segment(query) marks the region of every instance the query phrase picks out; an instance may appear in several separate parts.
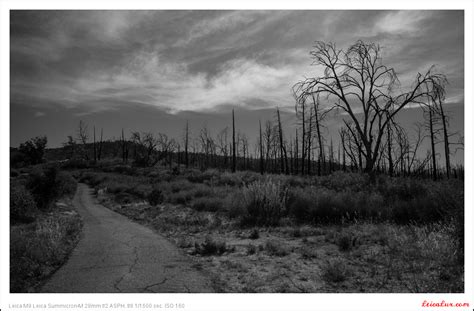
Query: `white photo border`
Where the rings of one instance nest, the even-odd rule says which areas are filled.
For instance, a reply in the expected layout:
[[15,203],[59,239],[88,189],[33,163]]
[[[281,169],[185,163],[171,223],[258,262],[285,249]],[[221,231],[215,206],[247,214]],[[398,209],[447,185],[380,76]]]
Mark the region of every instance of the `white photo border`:
[[[10,120],[10,71],[9,66],[10,48],[10,10],[23,9],[44,10],[71,9],[98,10],[137,10],[198,9],[202,10],[229,9],[290,10],[451,10],[464,10],[465,29],[464,54],[465,59],[464,80],[465,103],[473,102],[473,14],[474,4],[473,0],[430,1],[426,0],[410,1],[370,1],[366,0],[348,1],[286,1],[282,0],[264,1],[218,1],[212,0],[148,1],[136,0],[132,1],[120,0],[101,1],[87,0],[80,1],[38,0],[0,0],[0,91],[1,101],[0,126],[2,135],[1,144],[1,191],[0,228],[1,232],[0,247],[0,309],[5,310],[17,310],[14,304],[31,304],[31,308],[22,308],[22,310],[31,310],[35,304],[45,304],[47,309],[66,310],[62,308],[51,308],[55,304],[85,304],[89,303],[96,305],[117,303],[126,304],[161,304],[163,310],[200,310],[204,311],[239,310],[277,311],[282,310],[362,310],[366,311],[395,310],[417,311],[425,309],[433,309],[474,310],[473,266],[473,233],[474,215],[472,208],[474,202],[472,190],[474,174],[472,162],[466,160],[474,156],[473,145],[474,123],[465,122],[465,272],[465,294],[459,294],[153,294],[9,294],[9,164]],[[424,300],[435,302],[470,303],[470,308],[423,308],[422,304]],[[464,104],[464,121],[471,121],[474,116],[471,104]],[[138,310],[159,310],[159,308],[132,308]],[[176,308],[176,304],[185,304],[183,309]],[[174,308],[165,309],[165,304],[172,304]],[[100,308],[88,308],[95,311]],[[117,310],[132,310],[126,308]]]

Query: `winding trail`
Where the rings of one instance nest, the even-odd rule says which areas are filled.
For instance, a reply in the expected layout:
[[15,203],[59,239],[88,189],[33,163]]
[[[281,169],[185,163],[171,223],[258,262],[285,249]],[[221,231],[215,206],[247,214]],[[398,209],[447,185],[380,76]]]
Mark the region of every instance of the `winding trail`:
[[163,237],[119,214],[114,212],[95,202],[91,195],[92,191],[89,187],[83,184],[79,184],[74,200],[75,207],[82,217],[84,222],[83,235],[66,264],[62,266],[42,288],[41,292],[58,293],[162,293],[212,292],[211,281],[201,273],[192,267],[192,261],[184,256],[178,249]]

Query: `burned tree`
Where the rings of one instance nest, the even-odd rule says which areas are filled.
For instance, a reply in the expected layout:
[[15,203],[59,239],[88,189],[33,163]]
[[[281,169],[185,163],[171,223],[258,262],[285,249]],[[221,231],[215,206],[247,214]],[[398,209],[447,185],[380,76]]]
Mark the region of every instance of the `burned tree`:
[[[281,173],[286,172],[286,174],[289,174],[289,170],[287,153],[286,148],[284,143],[283,132],[279,108],[277,106],[277,115],[278,129],[280,156],[281,169]],[[261,133],[261,129],[260,127],[260,131]]]
[[82,156],[87,160],[89,160],[89,158],[87,150],[87,145],[89,138],[89,133],[87,124],[84,121],[80,120],[77,130],[77,133],[78,139],[81,143],[82,144],[81,149]]
[[373,172],[381,153],[382,140],[388,124],[390,120],[409,104],[420,103],[430,96],[436,98],[443,92],[446,81],[445,75],[434,73],[432,67],[424,74],[419,73],[410,89],[405,92],[400,91],[396,96],[394,92],[395,88],[399,83],[394,69],[383,65],[381,57],[381,48],[375,44],[358,41],[346,50],[337,49],[335,44],[318,41],[310,53],[314,64],[323,68],[324,72],[323,76],[314,78],[308,78],[295,84],[293,90],[298,103],[302,103],[307,96],[313,95],[325,100],[330,107],[334,107],[348,115],[347,119],[354,125],[350,132],[353,139],[360,141],[363,170],[367,172]]

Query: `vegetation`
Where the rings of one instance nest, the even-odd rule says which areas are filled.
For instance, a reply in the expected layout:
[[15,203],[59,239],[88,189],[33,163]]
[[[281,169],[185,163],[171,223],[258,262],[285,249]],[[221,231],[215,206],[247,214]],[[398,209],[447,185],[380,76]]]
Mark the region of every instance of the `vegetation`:
[[[232,173],[213,170],[201,171],[181,169],[179,174],[174,174],[172,169],[161,167],[144,169],[130,167],[126,175],[114,172],[112,162],[109,167],[104,164],[101,169],[76,171],[76,175],[99,190],[106,189],[107,196],[101,198],[103,204],[118,212],[153,228],[173,240],[191,255],[200,255],[206,269],[219,275],[218,280],[230,279],[229,284],[221,287],[221,291],[278,291],[283,284],[289,285],[285,291],[300,292],[430,292],[462,292],[463,258],[463,183],[458,180],[429,181],[410,177],[394,177],[379,175],[373,185],[368,174],[334,172],[330,175],[300,178],[293,176],[240,172]],[[147,208],[142,202],[154,189],[160,189],[163,200],[158,208]],[[254,284],[249,274],[267,280],[261,284]],[[282,270],[289,263],[292,267],[286,275],[280,275]],[[128,202],[117,200],[126,194]],[[314,271],[307,271],[308,267],[313,267]],[[440,258],[437,253],[446,254]],[[443,267],[450,267],[446,273]]]
[[27,172],[10,179],[10,287],[11,292],[34,292],[38,290],[44,280],[64,263],[78,240],[82,224],[80,216],[74,210],[71,203],[71,199],[76,189],[76,182],[68,172],[60,171],[56,166],[44,166],[26,167],[21,169]]
[[[449,132],[449,119],[444,104],[446,77],[432,68],[416,76],[412,87],[394,88],[399,84],[395,70],[383,65],[379,46],[358,41],[346,50],[337,49],[335,45],[317,41],[311,53],[314,63],[323,69],[324,75],[306,79],[294,85],[296,123],[294,133],[285,133],[278,106],[273,119],[259,124],[259,134],[253,149],[247,136],[238,130],[238,114],[232,110],[228,126],[215,135],[204,125],[193,138],[187,120],[182,139],[149,132],[116,133],[120,139],[104,140],[102,127],[99,141],[94,127],[91,137],[86,122],[80,121],[76,135],[69,136],[63,148],[46,151],[46,158],[57,166],[38,165],[11,171],[11,204],[12,238],[28,239],[50,250],[69,249],[78,227],[69,223],[46,220],[60,197],[74,193],[75,183],[71,175],[94,188],[102,204],[165,235],[190,255],[198,257],[202,267],[214,275],[221,291],[240,292],[463,292],[464,226],[464,199],[463,168],[450,164],[454,133]],[[400,110],[414,104],[425,111],[423,120],[417,124],[415,137],[401,127],[397,120]],[[51,267],[58,263],[29,254],[30,249],[19,242],[12,245],[14,254],[21,264],[46,262]],[[325,125],[327,118],[338,112],[344,112],[338,137],[328,137]],[[439,163],[437,147],[442,141],[444,149],[444,169]],[[420,155],[420,146],[425,139],[429,139],[429,150],[425,157]],[[17,160],[11,163],[40,163],[42,157],[36,155],[23,162]],[[24,147],[12,150],[12,155],[28,153]],[[53,241],[45,231],[58,232]],[[38,280],[48,273],[35,273]]]

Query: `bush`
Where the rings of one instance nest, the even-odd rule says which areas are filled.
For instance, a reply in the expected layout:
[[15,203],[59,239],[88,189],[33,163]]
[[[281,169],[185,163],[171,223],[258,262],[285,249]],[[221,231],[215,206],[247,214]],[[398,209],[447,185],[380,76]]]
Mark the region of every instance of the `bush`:
[[210,169],[203,172],[202,172],[195,170],[190,170],[186,173],[187,177],[187,180],[193,183],[203,183],[206,181],[212,181],[210,180],[219,176],[219,172],[216,170]]
[[212,192],[210,187],[206,185],[202,184],[203,185],[197,185],[193,192],[194,197],[196,198],[207,197],[212,195]]
[[356,240],[354,236],[350,233],[349,232],[345,232],[343,233],[338,235],[336,239],[336,243],[338,246],[340,251],[346,252],[351,250],[352,249],[354,245]]
[[222,202],[220,199],[214,198],[199,198],[194,201],[192,208],[198,211],[204,211],[215,212],[221,209],[222,207]]
[[340,259],[334,259],[336,260],[326,262],[326,264],[322,266],[322,277],[326,282],[335,283],[339,283],[345,281],[346,279],[352,272],[349,268],[344,260]]
[[189,190],[193,188],[193,186],[189,181],[185,180],[180,180],[172,182],[169,184],[170,190],[173,193],[177,193],[181,191],[184,191]]
[[318,257],[318,254],[316,250],[309,246],[305,245],[301,248],[300,252],[302,257],[302,258],[307,259],[313,259]]
[[209,236],[207,236],[204,242],[200,244],[196,243],[195,246],[195,253],[198,254],[205,256],[216,255],[221,255],[227,251],[227,247],[225,242],[223,241],[217,241],[213,239]]
[[152,206],[155,206],[163,202],[164,196],[163,198],[163,194],[161,190],[157,188],[154,188],[150,193],[147,198],[149,202]]
[[279,242],[275,240],[267,240],[265,244],[265,249],[270,255],[275,256],[284,257],[282,256],[287,256],[289,253],[288,249]]
[[56,183],[58,186],[58,193],[59,197],[63,196],[67,196],[72,197],[76,193],[77,187],[77,183],[75,179],[69,173],[62,171],[60,172],[59,172],[56,178]]
[[29,191],[25,189],[24,185],[14,184],[10,184],[10,224],[21,223],[25,223],[32,222],[35,218],[37,210],[36,204],[33,197]]
[[46,135],[42,137],[38,136],[27,141],[19,145],[18,151],[23,154],[26,164],[31,164],[33,165],[41,163],[43,160],[44,152],[46,147],[47,141]]
[[[427,192],[426,183],[431,184],[431,181],[421,180],[412,177],[410,178],[405,178],[401,177],[395,178],[386,177],[388,178],[383,182],[379,182],[377,186],[377,190],[386,198],[391,200],[394,199],[399,199],[405,201],[411,200],[425,195]],[[434,186],[433,184],[428,186]]]
[[249,236],[249,240],[250,239],[254,240],[259,239],[260,236],[259,233],[258,229],[253,229],[250,234]]
[[292,191],[289,201],[289,214],[299,223],[335,223],[340,224],[348,221],[363,220],[386,220],[391,217],[390,210],[384,203],[384,199],[379,194],[370,192],[362,192],[342,191],[338,192],[324,188],[309,187]]
[[354,191],[361,191],[366,189],[370,184],[369,180],[369,176],[366,174],[353,173],[340,171],[337,171],[327,176],[320,177],[319,184],[325,188],[337,191],[345,191],[349,190]]
[[192,198],[192,193],[188,191],[184,191],[176,193],[171,193],[167,195],[166,200],[171,203],[174,204],[185,204],[191,200]]
[[248,244],[247,247],[247,255],[252,255],[256,253],[258,249],[255,245],[251,244]]
[[137,184],[136,184],[134,185],[128,187],[127,186],[125,191],[137,198],[142,199],[146,199],[148,196],[151,187],[149,185]]
[[287,199],[287,189],[282,187],[280,183],[267,178],[265,181],[257,181],[243,188],[240,194],[242,198],[241,202],[245,208],[245,212],[241,220],[241,225],[262,225],[271,226],[278,225],[280,218],[284,215]]
[[31,192],[39,209],[47,209],[53,201],[65,195],[74,195],[77,186],[76,182],[72,176],[65,172],[60,172],[56,166],[47,168],[44,172],[42,170],[38,170],[30,174],[27,187]]

